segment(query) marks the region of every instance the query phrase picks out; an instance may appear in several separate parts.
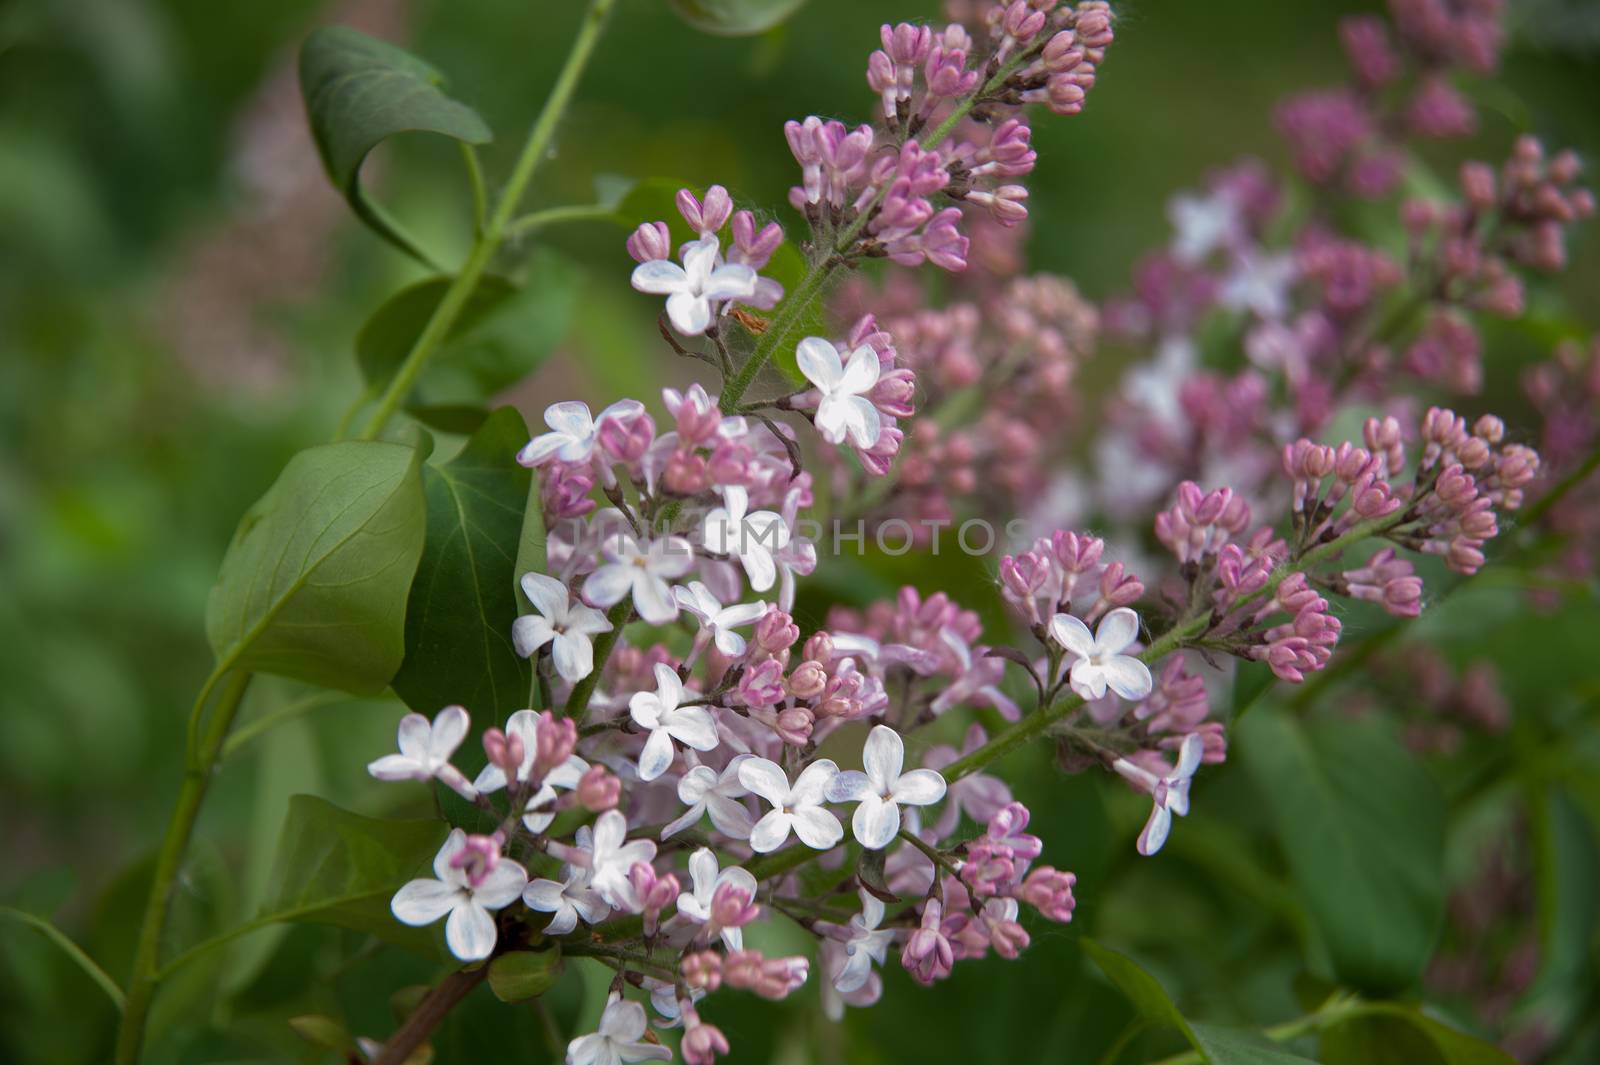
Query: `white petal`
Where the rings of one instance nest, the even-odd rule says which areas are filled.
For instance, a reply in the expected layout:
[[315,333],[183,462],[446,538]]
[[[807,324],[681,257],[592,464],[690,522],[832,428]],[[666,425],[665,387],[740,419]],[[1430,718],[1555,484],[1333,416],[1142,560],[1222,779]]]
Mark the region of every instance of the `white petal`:
[[521,895],[528,881],[525,869],[517,862],[502,858],[479,886],[473,890],[473,901],[489,910],[496,910],[509,905]]
[[560,581],[547,575],[535,572],[530,572],[523,575],[520,582],[522,591],[534,608],[547,618],[554,620],[562,617],[566,612],[569,601],[569,596],[566,586]]
[[593,672],[593,644],[588,636],[580,633],[569,631],[555,637],[552,656],[558,674],[570,683],[576,683]]
[[877,725],[870,732],[864,745],[863,754],[864,769],[875,790],[880,793],[888,791],[899,777],[903,766],[904,748],[902,739],[895,730],[884,725]]
[[567,904],[564,897],[565,884],[555,881],[541,878],[530,881],[527,885],[522,896],[525,905],[534,910],[544,912],[556,912]]
[[843,827],[835,815],[819,806],[801,807],[792,815],[794,831],[802,842],[813,849],[826,850],[837,844],[843,837]]
[[[576,927],[578,914],[575,908],[570,905],[563,905],[553,909],[554,915],[543,930],[544,934],[548,936],[564,935],[573,931]],[[550,909],[545,907],[536,907],[541,910]]]
[[835,346],[824,338],[808,337],[799,342],[796,348],[796,355],[798,367],[804,376],[826,393],[832,392],[844,375],[840,355]]
[[941,800],[946,792],[946,783],[941,774],[929,769],[917,769],[900,776],[894,787],[894,797],[897,802],[915,806],[931,805]]
[[740,765],[738,776],[740,783],[751,792],[763,798],[775,807],[781,807],[788,797],[789,785],[787,777],[777,764],[765,758],[751,758]]
[[601,814],[594,824],[592,832],[592,848],[596,854],[617,852],[626,838],[626,817],[619,811],[613,809]]
[[790,831],[792,818],[775,808],[755,824],[749,838],[750,847],[758,853],[767,853],[778,849],[788,837]]
[[859,946],[846,956],[846,960],[835,977],[833,983],[836,990],[842,994],[848,994],[861,988],[872,974],[871,956]]
[[1106,668],[1093,664],[1088,658],[1080,658],[1073,665],[1069,675],[1071,687],[1082,697],[1087,700],[1104,698],[1107,686]]
[[580,401],[563,401],[548,406],[544,413],[544,419],[549,428],[572,437],[587,437],[593,432],[593,420],[588,406]]
[[708,709],[701,705],[676,709],[667,715],[666,731],[679,742],[700,751],[709,751],[715,749],[719,740],[714,722]]
[[631,592],[633,587],[633,567],[627,564],[613,563],[600,566],[586,578],[583,588],[583,596],[593,603],[606,607],[614,606]]
[[1137,640],[1139,633],[1139,617],[1133,610],[1126,608],[1118,608],[1109,612],[1098,624],[1095,639],[1096,648],[1103,653],[1117,654]]
[[696,824],[707,809],[707,805],[702,802],[694,802],[681,816],[666,824],[661,831],[660,838],[665,841],[681,831]]
[[1167,838],[1171,825],[1172,815],[1165,807],[1157,804],[1153,808],[1150,816],[1137,841],[1137,849],[1140,854],[1147,856],[1153,855],[1159,851]]
[[838,772],[830,781],[826,793],[826,800],[832,802],[854,802],[874,793],[873,784],[866,774],[860,771],[851,770]]
[[752,591],[763,592],[771,588],[776,581],[777,575],[777,567],[772,555],[767,549],[752,544],[751,548],[739,557],[746,572]]
[[657,695],[663,712],[676,708],[684,701],[685,691],[676,670],[666,664],[657,662],[653,667],[653,675],[657,685]]
[[1185,737],[1181,745],[1177,765],[1172,776],[1179,779],[1192,777],[1201,763],[1204,751],[1204,740],[1198,733],[1191,733]]
[[819,404],[814,416],[815,427],[824,440],[831,444],[838,445],[845,439],[851,409],[842,397],[825,396]]
[[853,814],[852,829],[857,840],[867,849],[878,850],[888,845],[896,837],[900,827],[900,816],[897,803],[892,801],[884,802],[875,793],[863,797]]
[[378,780],[393,781],[430,778],[431,774],[427,767],[417,760],[401,754],[390,754],[377,759],[368,765],[368,773]]
[[649,572],[658,577],[674,579],[682,576],[695,566],[694,546],[687,540],[678,536],[668,536],[651,543],[649,550]]
[[439,880],[427,879],[415,879],[402,886],[392,899],[391,909],[395,917],[403,923],[412,926],[423,926],[433,923],[450,911],[460,897],[458,889]]
[[871,402],[860,396],[853,396],[842,400],[842,407],[845,412],[844,425],[852,444],[858,448],[865,450],[875,446],[881,433],[881,416]]
[[749,839],[753,825],[751,815],[743,803],[725,796],[713,794],[706,797],[705,808],[717,830],[734,839]]
[[831,759],[819,759],[804,768],[796,779],[792,791],[793,800],[798,805],[812,805],[824,801],[829,784],[839,771],[837,766]]
[[420,763],[425,762],[429,754],[432,726],[426,717],[418,713],[407,713],[400,720],[397,731],[397,745],[401,754]]
[[702,288],[715,269],[720,246],[718,241],[713,235],[685,245],[681,250],[685,273],[691,283],[697,290]]
[[706,282],[702,287],[702,294],[711,299],[747,298],[755,294],[758,277],[755,271],[744,264],[726,264],[712,271]]
[[474,961],[489,957],[493,950],[497,937],[496,925],[488,911],[471,901],[453,908],[446,925],[446,940],[450,950],[461,961]]
[[429,743],[430,755],[439,762],[445,762],[461,744],[470,728],[470,717],[462,706],[451,706],[443,709],[435,717]]
[[650,781],[657,779],[669,768],[676,753],[666,729],[658,728],[652,731],[640,755],[638,771],[641,780]]
[[1147,666],[1137,658],[1124,655],[1118,655],[1109,659],[1102,668],[1106,684],[1122,698],[1132,701],[1142,700],[1150,695],[1153,688],[1153,678]]
[[1080,658],[1087,658],[1094,653],[1095,648],[1094,639],[1086,625],[1074,615],[1059,612],[1052,619],[1049,626],[1049,633],[1061,647]]
[[462,875],[459,870],[453,869],[451,864],[454,857],[466,845],[466,834],[463,829],[455,828],[450,831],[440,849],[434,857],[432,865],[436,879],[454,884]]
[[517,654],[523,657],[530,657],[555,636],[554,630],[546,618],[539,615],[524,615],[515,619],[512,629],[513,645]]
[[767,603],[760,601],[749,603],[737,603],[722,609],[718,612],[716,620],[719,627],[726,628],[740,627],[757,621],[767,613]]
[[861,395],[871,390],[877,383],[881,370],[881,363],[877,354],[871,347],[864,345],[854,350],[839,382],[838,390],[854,395]]
[[696,850],[691,856],[688,863],[689,874],[693,885],[693,896],[697,901],[701,899],[709,900],[716,886],[718,877],[718,864],[715,854],[708,848],[703,847]]
[[703,334],[710,324],[712,315],[709,301],[702,297],[685,292],[676,292],[669,296],[666,302],[666,311],[675,329],[681,334],[687,336],[698,336]]
[[661,625],[671,621],[677,616],[678,607],[665,580],[643,571],[639,571],[633,582],[633,600],[635,608],[641,619],[651,624]]
[[685,772],[679,780],[677,794],[680,801],[690,805],[702,802],[718,782],[718,775],[710,766],[698,765]]
[[689,280],[684,268],[669,260],[656,260],[639,264],[634,270],[631,277],[631,284],[637,291],[654,294],[666,294],[679,292],[688,288]]
[[728,658],[738,658],[743,655],[747,647],[747,643],[743,636],[729,629],[718,627],[715,631],[714,641],[719,651]]
[[572,442],[572,437],[565,433],[551,432],[536,436],[517,453],[517,460],[522,466],[533,467],[541,465],[556,455],[565,447]]

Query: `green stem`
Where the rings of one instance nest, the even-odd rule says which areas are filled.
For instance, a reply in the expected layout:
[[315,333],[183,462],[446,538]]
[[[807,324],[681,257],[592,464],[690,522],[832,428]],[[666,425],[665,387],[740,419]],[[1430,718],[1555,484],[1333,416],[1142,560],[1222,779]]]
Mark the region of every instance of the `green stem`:
[[464,142],[459,144],[471,191],[473,208],[474,232],[481,233],[488,218],[487,197],[486,185],[475,147]]
[[114,980],[81,948],[51,922],[39,916],[8,906],[0,906],[0,917],[6,917],[34,928],[56,945],[90,977],[107,995],[120,1012],[125,1008],[125,996]]
[[568,106],[600,36],[606,18],[617,0],[593,0],[566,62],[529,135],[496,208],[476,240],[469,257],[439,303],[363,428],[360,438],[367,441],[376,438],[405,399],[470,298],[486,268],[504,240],[521,199],[546,151],[556,128]]
[[592,671],[574,686],[565,705],[565,713],[581,725],[586,716],[589,702],[598,683],[601,673],[623,630],[633,615],[631,599],[624,599],[608,610],[607,619],[613,628],[600,634],[594,639],[594,658]]
[[228,760],[252,740],[282,723],[324,707],[351,700],[345,693],[324,691],[311,694],[293,701],[276,711],[264,715],[247,723],[227,738],[220,753],[221,760]]
[[569,222],[609,220],[615,216],[615,208],[601,203],[552,207],[526,214],[509,224],[506,234],[507,239],[516,239],[549,225]]
[[250,674],[234,674],[222,691],[197,750],[187,751],[185,778],[158,857],[135,954],[122,1025],[119,1030],[115,1058],[117,1065],[134,1065],[140,1057],[146,1020],[157,987],[160,949],[173,884],[179,870],[222,745],[250,681]]

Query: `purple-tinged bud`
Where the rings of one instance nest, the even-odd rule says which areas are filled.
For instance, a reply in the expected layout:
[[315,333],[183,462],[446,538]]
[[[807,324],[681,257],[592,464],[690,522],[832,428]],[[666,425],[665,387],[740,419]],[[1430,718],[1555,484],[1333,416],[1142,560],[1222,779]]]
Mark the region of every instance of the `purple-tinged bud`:
[[955,959],[951,943],[943,930],[943,906],[938,898],[930,897],[924,904],[920,924],[907,941],[901,957],[902,965],[913,978],[926,986],[949,975]]
[[520,737],[508,735],[498,728],[490,728],[485,731],[482,742],[488,761],[502,771],[508,780],[516,780],[525,755],[525,746]]
[[780,711],[775,720],[775,729],[784,743],[797,747],[803,746],[810,740],[815,720],[815,713],[805,708],[790,707]]
[[1473,435],[1491,444],[1498,444],[1504,439],[1505,427],[1504,422],[1499,418],[1490,414],[1484,414],[1473,425]]
[[1075,905],[1073,893],[1076,878],[1073,873],[1059,871],[1047,865],[1031,871],[1024,881],[1018,894],[1019,899],[1035,907],[1047,919],[1061,923],[1071,922]]
[[1020,924],[1013,920],[990,918],[988,922],[990,941],[993,948],[998,955],[1009,960],[1014,960],[1030,944],[1030,937]]
[[665,222],[653,222],[643,223],[627,238],[626,249],[631,257],[641,263],[671,258],[671,241],[670,232]]
[[1496,197],[1495,175],[1492,168],[1486,163],[1471,161],[1462,164],[1459,176],[1463,197],[1478,212],[1487,212],[1495,207]]
[[741,676],[734,693],[737,700],[746,707],[768,707],[774,705],[784,697],[783,665],[775,659],[768,658],[747,669]]
[[577,738],[577,725],[571,718],[558,718],[550,711],[544,711],[539,716],[535,730],[535,752],[534,773],[541,778],[552,769],[567,761],[575,750]]
[[497,866],[500,860],[504,837],[497,832],[491,835],[474,834],[466,836],[463,845],[450,859],[450,867],[464,872],[470,886],[474,888],[480,887]]
[[706,950],[692,953],[685,956],[680,964],[680,971],[689,987],[711,993],[719,989],[723,979],[723,969],[721,956],[714,951]]
[[825,631],[819,631],[807,640],[802,650],[803,658],[827,665],[835,659],[835,650],[831,636]]
[[805,699],[815,698],[825,690],[828,679],[827,669],[815,660],[805,660],[798,665],[787,679],[786,686],[790,694],[798,698]]
[[598,813],[615,808],[619,804],[621,793],[621,781],[604,766],[597,765],[590,768],[581,778],[575,792],[578,803],[591,812]]
[[655,426],[652,418],[646,411],[639,411],[621,414],[602,420],[597,429],[597,441],[606,454],[615,461],[627,464],[635,463],[648,451],[655,438]]
[[724,883],[715,889],[710,906],[710,921],[720,929],[740,928],[759,917],[760,908],[752,903],[751,895],[747,890],[732,883]]
[[713,237],[724,227],[732,212],[732,201],[726,189],[720,185],[713,185],[707,191],[704,201],[697,200],[689,189],[680,189],[676,196],[676,205],[687,224],[703,237]]
[[701,1021],[698,1014],[685,1003],[682,1013],[686,1028],[680,1047],[685,1065],[714,1065],[718,1056],[730,1054],[730,1046],[724,1034],[715,1026]]
[[783,242],[784,230],[774,221],[756,230],[754,214],[747,210],[741,210],[732,215],[732,232],[734,243],[729,259],[759,270],[767,264],[771,256]]
[[757,645],[769,654],[775,655],[790,648],[799,639],[799,629],[790,615],[774,606],[769,606],[768,610],[757,622],[754,629],[754,638]]

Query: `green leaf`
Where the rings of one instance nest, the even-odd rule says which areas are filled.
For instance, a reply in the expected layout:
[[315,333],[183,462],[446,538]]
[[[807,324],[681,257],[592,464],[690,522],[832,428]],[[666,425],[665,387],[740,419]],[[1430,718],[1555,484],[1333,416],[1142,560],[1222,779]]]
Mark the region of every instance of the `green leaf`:
[[520,610],[516,595],[515,550],[521,536],[532,473],[515,461],[516,452],[528,441],[528,431],[520,413],[509,407],[496,410],[449,463],[423,466],[427,516],[427,539],[406,610],[405,659],[391,686],[411,708],[430,714],[454,702],[499,719],[526,705],[532,675],[529,662],[516,654],[511,639],[512,625]]
[[489,965],[488,982],[495,995],[503,1002],[514,1003],[525,1001],[543,995],[559,981],[562,974],[563,964],[559,942],[546,949],[514,951],[496,957]]
[[279,842],[277,858],[262,910],[250,927],[282,922],[331,925],[368,933],[404,946],[425,946],[432,953],[433,933],[400,924],[388,908],[394,893],[411,879],[429,875],[428,869],[446,834],[447,826],[439,820],[380,820],[349,812],[315,796],[299,795],[292,797]]
[[764,32],[791,16],[806,0],[670,0],[671,7],[686,22],[700,31],[719,36],[748,36]]
[[1437,786],[1380,722],[1342,719],[1305,727],[1283,714],[1256,714],[1235,729],[1242,755],[1270,810],[1292,874],[1341,980],[1364,990],[1391,991],[1413,985],[1430,954],[1443,916],[1445,893],[1443,870],[1445,811]]
[[403,659],[405,602],[422,551],[425,519],[417,449],[384,442],[346,442],[310,448],[295,455],[272,487],[244,516],[226,555],[207,607],[207,634],[221,667],[278,674],[358,694],[377,694],[387,686]]
[[[555,252],[541,249],[528,256],[528,282],[520,287],[507,279],[491,276],[481,279],[422,375],[414,394],[406,399],[409,414],[446,432],[475,431],[476,409],[535,370],[565,337],[578,301],[579,270]],[[411,350],[453,280],[437,276],[411,285],[386,301],[361,328],[356,344],[358,366],[370,388],[386,387]]]
[[1196,1047],[1205,1059],[1215,1065],[1315,1065],[1311,1060],[1273,1045],[1258,1033],[1195,1023],[1190,1026]]
[[299,64],[300,87],[314,139],[328,175],[361,220],[400,249],[425,262],[428,258],[365,197],[359,178],[362,163],[373,148],[387,138],[403,132],[438,133],[473,146],[491,141],[491,131],[474,110],[442,92],[443,76],[433,66],[399,48],[341,25],[314,30],[301,48]]
[[1324,1031],[1321,1036],[1320,1056],[1325,1065],[1514,1065],[1514,1059],[1497,1047],[1454,1029],[1412,1008],[1386,1003],[1366,1006],[1355,1018]]

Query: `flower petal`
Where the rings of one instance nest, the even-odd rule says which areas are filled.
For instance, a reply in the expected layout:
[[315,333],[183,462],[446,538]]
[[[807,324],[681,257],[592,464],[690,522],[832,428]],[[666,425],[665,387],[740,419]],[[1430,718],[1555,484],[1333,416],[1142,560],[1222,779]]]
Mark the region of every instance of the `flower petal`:
[[520,897],[528,881],[526,870],[518,862],[501,858],[479,886],[473,889],[473,901],[489,910],[496,910],[508,905]]
[[881,434],[881,418],[877,409],[871,402],[860,396],[852,396],[843,400],[842,405],[845,412],[844,427],[853,445],[863,450],[869,449],[876,444]]
[[904,747],[902,739],[894,729],[880,724],[871,730],[864,744],[863,753],[864,769],[876,792],[881,794],[891,790],[903,769]]
[[941,800],[947,792],[946,783],[941,774],[929,769],[917,769],[899,776],[893,791],[894,799],[898,802],[916,806],[930,805]]
[[633,603],[641,619],[651,624],[659,625],[668,623],[677,616],[678,608],[666,580],[643,571],[637,571],[633,584]]
[[1057,613],[1051,620],[1049,627],[1049,634],[1060,646],[1081,659],[1086,659],[1095,652],[1095,639],[1085,624],[1076,616],[1065,613]]
[[553,620],[558,620],[566,613],[570,597],[565,584],[553,577],[537,572],[528,572],[521,577],[520,585],[524,594],[536,610],[547,618]]
[[814,805],[824,801],[828,785],[839,770],[835,762],[829,759],[819,759],[804,768],[796,779],[792,792],[793,801],[797,805]]
[[851,770],[838,772],[830,781],[826,791],[826,799],[830,802],[856,802],[874,793],[873,784],[867,775],[860,771]]
[[697,901],[701,899],[709,900],[717,884],[718,872],[718,863],[715,855],[709,848],[703,847],[696,850],[689,859],[688,868],[693,888],[692,895]]
[[639,757],[638,771],[641,780],[648,782],[659,778],[671,765],[676,753],[668,732],[663,728],[657,728],[652,731]]
[[687,273],[681,266],[669,260],[655,260],[639,264],[632,273],[630,283],[638,291],[653,294],[667,294],[680,292],[688,289],[689,281]]
[[556,635],[548,619],[540,615],[524,615],[515,619],[512,628],[513,645],[517,654],[525,658],[530,657]]
[[1147,666],[1137,658],[1124,655],[1118,655],[1109,659],[1101,669],[1106,684],[1121,697],[1130,701],[1142,700],[1150,695],[1153,689],[1153,678]]
[[869,391],[877,384],[881,371],[881,363],[877,354],[870,346],[862,345],[854,350],[839,382],[839,390],[854,395],[860,395]]
[[554,664],[559,675],[570,683],[576,683],[593,672],[593,645],[589,636],[576,632],[568,631],[555,636],[552,654]]
[[753,825],[751,816],[745,805],[735,799],[721,795],[711,794],[706,797],[705,808],[717,830],[734,839],[749,839]]
[[872,850],[882,849],[894,839],[900,828],[900,814],[897,802],[881,800],[875,793],[864,796],[856,808],[852,818],[852,829],[856,839],[866,848]]
[[452,885],[434,879],[415,879],[402,886],[391,901],[391,909],[395,917],[403,923],[412,926],[422,926],[431,924],[450,912],[460,897],[458,889]]
[[675,709],[666,716],[666,730],[676,741],[700,751],[710,751],[717,747],[719,739],[714,721],[708,709],[702,706],[692,706]]
[[843,442],[847,433],[847,426],[850,416],[850,409],[844,398],[826,395],[819,404],[814,416],[814,425],[818,432],[826,442],[837,445]]
[[446,925],[446,941],[451,952],[461,961],[474,961],[489,957],[493,951],[497,937],[496,925],[488,911],[474,901],[469,901],[452,909]]
[[605,607],[613,606],[629,594],[633,587],[633,566],[620,563],[611,563],[599,567],[586,578],[583,588],[583,595],[589,602]]
[[798,367],[804,376],[826,394],[834,390],[845,375],[838,349],[824,338],[808,337],[800,341],[796,348],[796,355]]
[[422,763],[403,754],[389,754],[368,764],[368,773],[378,780],[393,781],[419,779],[427,779],[432,775]]
[[743,786],[775,807],[780,807],[785,803],[790,789],[787,777],[777,764],[766,758],[753,757],[741,763],[738,772],[738,779]]
[[405,714],[400,720],[397,731],[397,745],[401,754],[420,763],[426,761],[430,748],[432,725],[424,715],[415,712]]
[[826,850],[837,844],[843,837],[843,827],[834,814],[818,806],[799,807],[792,816],[794,831],[802,842],[813,849]]
[[777,570],[775,561],[770,551],[765,548],[751,544],[750,549],[740,555],[740,560],[749,580],[752,591],[761,592],[769,590],[777,580]]
[[1204,752],[1204,739],[1199,733],[1189,733],[1181,743],[1177,764],[1172,776],[1179,779],[1192,777],[1201,763]]
[[791,827],[792,817],[775,808],[754,825],[749,838],[750,847],[758,853],[769,853],[779,848],[788,837]]
[[704,298],[685,292],[675,292],[666,299],[666,311],[675,329],[681,334],[687,336],[698,336],[703,334],[710,324],[712,316],[710,302]]
[[702,288],[702,295],[710,299],[722,299],[747,298],[754,295],[758,279],[756,272],[745,264],[729,263],[717,268],[711,272]]
[[1115,654],[1121,652],[1138,639],[1139,631],[1139,617],[1133,610],[1126,608],[1117,608],[1106,614],[1098,624],[1095,639],[1096,649],[1103,653]]
[[1142,855],[1149,856],[1159,852],[1167,837],[1171,826],[1172,814],[1163,806],[1156,803],[1137,841],[1137,850]]

